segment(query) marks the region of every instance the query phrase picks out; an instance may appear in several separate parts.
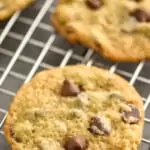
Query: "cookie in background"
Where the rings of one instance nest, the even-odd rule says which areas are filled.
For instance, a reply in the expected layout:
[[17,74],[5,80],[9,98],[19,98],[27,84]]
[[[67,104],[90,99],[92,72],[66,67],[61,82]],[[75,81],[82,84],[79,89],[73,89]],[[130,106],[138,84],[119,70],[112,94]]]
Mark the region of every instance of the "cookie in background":
[[122,62],[137,62],[146,59],[150,59],[150,0],[60,0],[58,3],[54,12],[51,16],[52,23],[58,32],[72,43],[79,43],[100,53],[105,57],[113,61]]
[[30,4],[34,2],[36,0],[1,0],[0,3],[0,20],[4,20],[10,17],[14,13],[19,10],[21,10],[25,8]]

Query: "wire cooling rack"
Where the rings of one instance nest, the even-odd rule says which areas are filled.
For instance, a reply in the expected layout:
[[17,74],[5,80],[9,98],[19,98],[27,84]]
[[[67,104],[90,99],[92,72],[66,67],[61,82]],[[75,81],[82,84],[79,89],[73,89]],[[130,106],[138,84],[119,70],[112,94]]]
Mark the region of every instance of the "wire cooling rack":
[[23,11],[15,13],[9,20],[0,24],[0,150],[10,150],[10,149],[4,137],[4,133],[3,128],[4,123],[10,103],[16,92],[22,84],[28,82],[36,72],[40,71],[44,69],[51,68],[58,66],[62,67],[69,64],[83,63],[89,65],[93,65],[102,67],[107,68],[113,73],[115,72],[119,74],[129,81],[131,85],[134,85],[143,98],[144,107],[145,111],[145,123],[143,137],[141,147],[138,149],[143,150],[148,150],[150,142],[150,80],[150,63],[143,61],[137,64],[127,63],[116,64],[109,61],[103,58],[103,57],[89,49],[76,45],[72,45],[68,42],[55,33],[54,29],[49,23],[49,15],[54,9],[55,4],[54,4],[53,0],[38,0],[36,4],[35,4]]

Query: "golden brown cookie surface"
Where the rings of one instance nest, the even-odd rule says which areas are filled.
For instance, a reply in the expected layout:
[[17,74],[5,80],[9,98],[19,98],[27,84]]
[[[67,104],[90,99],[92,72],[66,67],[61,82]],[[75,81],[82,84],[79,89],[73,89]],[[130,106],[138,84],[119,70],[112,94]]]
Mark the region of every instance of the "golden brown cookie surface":
[[5,125],[5,134],[13,150],[56,150],[73,150],[77,148],[80,150],[96,150],[100,149],[105,150],[107,149],[112,150],[136,150],[140,142],[141,138],[144,120],[144,116],[143,105],[140,97],[133,87],[120,77],[109,73],[108,71],[94,67],[87,67],[83,65],[78,65],[74,66],[71,66],[44,71],[38,74],[28,83],[23,86],[18,92],[11,105]]
[[35,0],[1,0],[0,3],[0,20],[3,20],[11,16],[13,13],[26,7]]
[[55,11],[52,15],[51,18],[54,25],[59,32],[72,43],[80,43],[99,52],[101,52],[105,57],[110,59],[114,61],[132,61],[134,62],[150,58],[150,0],[119,0],[121,1],[115,0],[60,0],[57,6]]

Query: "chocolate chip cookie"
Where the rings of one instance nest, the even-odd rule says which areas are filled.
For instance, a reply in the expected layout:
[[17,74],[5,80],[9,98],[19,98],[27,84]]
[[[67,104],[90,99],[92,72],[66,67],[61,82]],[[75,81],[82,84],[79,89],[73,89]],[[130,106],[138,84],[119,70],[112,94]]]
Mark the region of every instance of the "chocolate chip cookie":
[[54,12],[51,17],[52,22],[55,28],[66,38],[73,43],[80,43],[90,48],[92,48],[98,52],[101,52],[105,57],[110,59],[114,61],[128,61],[135,62],[146,59],[150,59],[150,1],[148,0],[60,0]]
[[15,12],[24,8],[28,6],[26,5],[28,5],[34,1],[35,0],[1,0],[0,3],[0,20],[3,20],[9,17]]
[[143,104],[141,98],[134,88],[126,81],[117,75],[111,74],[107,71],[96,67],[89,67],[82,65],[77,65],[73,66],[70,66],[43,71],[39,73],[28,83],[24,85],[17,93],[11,105],[5,124],[5,135],[13,150],[136,150],[141,140],[144,118]]

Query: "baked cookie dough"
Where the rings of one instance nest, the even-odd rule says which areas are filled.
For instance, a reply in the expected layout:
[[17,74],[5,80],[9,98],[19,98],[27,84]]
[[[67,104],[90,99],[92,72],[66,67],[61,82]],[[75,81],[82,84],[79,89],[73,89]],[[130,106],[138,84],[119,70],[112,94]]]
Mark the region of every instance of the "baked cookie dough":
[[111,60],[116,61],[131,62],[135,62],[146,59],[150,59],[150,0],[60,0],[57,5],[55,10],[51,17],[52,22],[57,31],[59,31],[61,35],[68,39],[71,43],[79,43],[95,50],[102,53],[104,57],[108,58]]
[[70,66],[43,71],[39,73],[28,83],[24,85],[17,93],[11,105],[5,124],[5,135],[13,150],[136,150],[141,140],[144,118],[143,104],[141,98],[134,88],[126,81],[117,75],[112,74],[105,70],[94,67],[89,67],[82,65],[77,65],[73,66]]
[[9,17],[15,12],[19,10],[23,9],[28,6],[28,5],[34,1],[35,0],[0,0],[0,20],[3,20],[8,18]]

